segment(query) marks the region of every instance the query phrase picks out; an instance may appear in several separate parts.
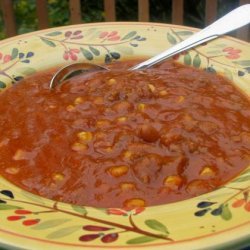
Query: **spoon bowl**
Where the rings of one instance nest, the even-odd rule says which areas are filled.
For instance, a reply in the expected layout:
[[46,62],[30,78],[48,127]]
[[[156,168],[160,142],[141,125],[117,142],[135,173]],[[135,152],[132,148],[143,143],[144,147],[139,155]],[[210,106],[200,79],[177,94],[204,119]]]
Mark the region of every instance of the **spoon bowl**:
[[51,80],[50,85],[49,84],[50,89],[54,88],[56,85],[60,84],[64,81],[70,78],[80,74],[88,73],[98,71],[109,70],[107,67],[89,63],[79,62],[81,63],[76,63],[70,64],[61,68],[56,72]]

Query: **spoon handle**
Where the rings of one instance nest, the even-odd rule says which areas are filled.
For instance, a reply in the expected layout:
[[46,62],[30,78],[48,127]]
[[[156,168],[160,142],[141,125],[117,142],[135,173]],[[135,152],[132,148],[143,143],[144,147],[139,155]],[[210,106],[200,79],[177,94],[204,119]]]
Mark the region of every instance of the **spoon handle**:
[[143,69],[150,67],[174,55],[208,41],[216,38],[222,35],[239,28],[245,25],[250,23],[250,3],[242,6],[235,9],[202,30],[196,33],[190,37],[174,46],[166,50],[154,57],[130,68],[130,70],[134,70]]

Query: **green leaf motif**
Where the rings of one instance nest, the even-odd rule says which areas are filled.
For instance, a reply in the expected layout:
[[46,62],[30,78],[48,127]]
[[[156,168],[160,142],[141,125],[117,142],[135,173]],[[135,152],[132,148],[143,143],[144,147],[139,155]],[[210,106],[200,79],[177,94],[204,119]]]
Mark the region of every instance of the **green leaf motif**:
[[43,42],[47,45],[51,47],[56,47],[56,44],[53,42],[45,38],[41,37],[40,37]]
[[16,71],[23,74],[24,75],[30,75],[35,73],[37,71],[33,68],[29,67],[24,67],[20,68],[17,68]]
[[4,82],[0,81],[0,88],[6,88],[6,84]]
[[24,191],[22,191],[21,194],[25,197],[34,202],[40,204],[44,204],[44,202],[42,198],[38,196],[28,192]]
[[131,239],[126,242],[128,244],[141,244],[157,240],[157,238],[153,237],[145,236],[141,236],[136,238]]
[[179,31],[175,33],[178,34],[180,36],[189,36],[193,34],[195,32],[191,31]]
[[62,34],[62,32],[60,31],[56,31],[46,34],[48,36],[57,36]]
[[39,225],[37,225],[33,227],[32,228],[36,230],[41,230],[55,227],[67,222],[71,220],[72,219],[51,219],[53,220],[48,220],[38,224]]
[[137,33],[136,31],[132,31],[128,33],[120,40],[126,40],[131,38],[135,36]]
[[243,60],[239,61],[233,61],[233,63],[241,66],[250,66],[250,60]]
[[16,58],[17,58],[18,54],[18,52],[19,52],[17,48],[13,48],[12,50],[11,57],[12,60]]
[[184,60],[185,65],[191,65],[192,61],[192,59],[189,53],[187,53],[186,55],[185,53]]
[[81,51],[84,57],[88,60],[92,60],[93,58],[93,57],[92,53],[88,50],[83,48],[80,48]]
[[222,219],[226,220],[230,220],[232,218],[232,214],[228,206],[228,204],[227,204],[222,207],[222,211],[221,215]]
[[71,206],[73,210],[83,215],[87,214],[87,212],[86,208],[82,206],[73,205]]
[[81,229],[81,226],[72,226],[70,227],[66,227],[58,230],[51,233],[46,236],[49,239],[56,239],[64,237],[69,235]]
[[15,206],[3,203],[0,203],[0,210],[6,210],[19,209],[23,209],[21,207],[17,206]]
[[115,47],[117,51],[121,52],[122,54],[129,55],[133,55],[134,53],[133,49],[131,47],[121,46],[119,45]]
[[233,182],[242,182],[249,181],[250,179],[250,175],[244,175],[246,176],[242,176],[232,181]]
[[149,219],[145,221],[145,224],[150,228],[164,233],[165,234],[169,234],[169,233],[165,225],[158,221],[154,219]]
[[167,39],[169,43],[173,45],[177,44],[177,41],[174,36],[169,33],[167,33]]
[[201,59],[199,55],[200,54],[196,54],[193,60],[193,66],[197,68],[199,68],[201,64]]
[[90,51],[96,56],[99,56],[100,55],[100,51],[97,49],[91,46],[89,46]]

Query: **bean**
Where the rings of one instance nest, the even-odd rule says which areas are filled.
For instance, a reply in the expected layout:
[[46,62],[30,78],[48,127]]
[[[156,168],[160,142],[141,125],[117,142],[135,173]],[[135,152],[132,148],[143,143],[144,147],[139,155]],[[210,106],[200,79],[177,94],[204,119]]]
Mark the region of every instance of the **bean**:
[[168,92],[165,90],[161,90],[159,93],[160,96],[164,96],[168,95]]
[[66,108],[67,111],[70,112],[74,111],[75,110],[75,106],[71,105],[68,105]]
[[82,143],[77,142],[73,144],[71,148],[73,151],[85,151],[87,149],[87,145],[86,145]]
[[79,132],[77,135],[78,138],[82,141],[88,141],[92,140],[93,136],[91,132],[81,131],[83,132]]
[[125,183],[121,183],[120,186],[120,187],[122,191],[133,190],[135,189],[135,184],[130,182],[123,182]]
[[187,192],[194,196],[200,194],[208,192],[211,188],[207,182],[208,181],[197,179],[195,180],[194,180],[189,183],[186,188]]
[[119,177],[124,175],[128,172],[129,168],[128,166],[123,165],[121,166],[115,166],[108,168],[108,172],[114,177]]
[[158,140],[160,136],[158,131],[152,126],[148,124],[146,124],[142,125],[139,129],[139,137],[143,139],[144,141],[149,142],[154,142]]
[[122,101],[115,103],[112,107],[112,109],[119,113],[127,113],[133,109],[133,105],[127,101]]
[[171,189],[178,189],[182,186],[183,182],[183,178],[181,176],[175,175],[171,175],[173,176],[167,176],[164,180],[163,184],[165,185],[163,186],[169,187]]
[[151,92],[155,92],[155,88],[156,89],[154,85],[152,84],[148,84],[148,88],[149,88]]
[[145,200],[138,198],[131,198],[133,199],[126,200],[123,204],[125,208],[127,208],[132,209],[140,207],[145,207],[146,205],[146,204]]
[[101,120],[99,120],[96,122],[96,126],[99,128],[105,128],[110,126],[111,122],[109,120],[105,119]]

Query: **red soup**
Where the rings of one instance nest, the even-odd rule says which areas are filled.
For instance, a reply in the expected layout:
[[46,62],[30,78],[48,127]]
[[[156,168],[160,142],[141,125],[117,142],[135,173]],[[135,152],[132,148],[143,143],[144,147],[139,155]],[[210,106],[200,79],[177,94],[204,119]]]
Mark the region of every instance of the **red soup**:
[[250,103],[248,98],[241,93],[227,80],[220,76],[178,64],[172,61],[167,62],[146,71],[129,72],[125,70],[132,62],[122,62],[113,66],[114,70],[77,76],[67,81],[53,90],[49,90],[49,82],[54,72],[52,70],[35,74],[3,92],[0,96],[0,174],[13,183],[26,190],[51,199],[75,204],[102,207],[136,207],[169,203],[185,199],[211,191],[230,180],[250,164]]

